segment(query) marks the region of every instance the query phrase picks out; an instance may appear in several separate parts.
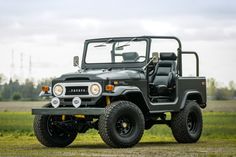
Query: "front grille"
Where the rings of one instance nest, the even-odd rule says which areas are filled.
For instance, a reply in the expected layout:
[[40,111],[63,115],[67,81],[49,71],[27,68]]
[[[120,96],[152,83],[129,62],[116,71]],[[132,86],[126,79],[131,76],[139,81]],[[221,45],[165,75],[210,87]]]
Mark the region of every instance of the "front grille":
[[88,86],[72,86],[70,87],[64,87],[66,88],[66,92],[65,95],[88,95],[89,94],[88,91]]

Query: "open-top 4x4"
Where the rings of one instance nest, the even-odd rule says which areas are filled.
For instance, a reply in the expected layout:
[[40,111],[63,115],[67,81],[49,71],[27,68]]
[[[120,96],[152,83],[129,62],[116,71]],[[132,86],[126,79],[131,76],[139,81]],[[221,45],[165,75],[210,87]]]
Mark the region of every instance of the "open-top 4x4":
[[[199,64],[197,52],[190,52],[182,51],[180,40],[176,37],[160,36],[142,36],[140,37],[126,37],[93,39],[85,41],[81,68],[77,72],[63,75],[57,78],[52,81],[52,87],[44,86],[40,95],[51,97],[51,102],[42,108],[36,108],[32,109],[32,113],[36,115],[34,121],[34,129],[37,139],[44,145],[48,147],[64,147],[72,143],[76,137],[78,133],[85,133],[88,129],[93,128],[97,129],[101,137],[105,143],[112,147],[131,147],[138,143],[142,136],[145,129],[149,129],[155,124],[167,124],[171,129],[176,140],[181,143],[190,143],[198,141],[201,135],[202,129],[202,119],[201,108],[206,108],[206,81],[204,77],[199,77]],[[182,77],[182,56],[186,54],[193,54],[196,58],[196,77]],[[174,52],[151,52],[152,45],[152,41],[155,40],[176,41],[177,47]],[[78,57],[74,57],[74,65],[79,67],[79,61]],[[171,118],[167,118],[166,113],[171,113]]]

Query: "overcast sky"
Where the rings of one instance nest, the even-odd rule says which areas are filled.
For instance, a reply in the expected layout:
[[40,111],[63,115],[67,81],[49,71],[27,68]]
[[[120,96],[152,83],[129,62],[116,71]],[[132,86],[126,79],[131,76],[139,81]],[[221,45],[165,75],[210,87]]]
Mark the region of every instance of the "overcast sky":
[[[232,79],[236,82],[236,16],[236,0],[180,0],[176,1],[166,0],[121,0],[117,1],[113,0],[101,0],[97,1],[87,0],[42,0],[38,1],[30,0],[0,0],[0,72],[9,77],[13,72],[15,76],[22,77],[29,77],[29,58],[31,55],[32,61],[32,71],[30,75],[36,79],[48,77],[59,76],[63,73],[71,72],[77,70],[72,65],[72,57],[76,55],[82,56],[83,41],[88,38],[116,36],[164,35],[179,37],[182,41],[184,50],[194,50],[198,52],[200,59],[200,74],[208,77],[213,77],[225,84]],[[14,72],[11,67],[11,56],[13,50],[14,52]],[[21,65],[21,54],[23,54],[23,65]],[[191,64],[188,60],[186,63]]]

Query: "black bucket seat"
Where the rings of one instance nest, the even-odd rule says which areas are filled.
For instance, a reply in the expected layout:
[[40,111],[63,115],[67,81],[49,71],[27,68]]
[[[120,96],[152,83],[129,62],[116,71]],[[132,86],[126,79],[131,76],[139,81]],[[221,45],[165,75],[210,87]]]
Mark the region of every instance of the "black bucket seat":
[[175,85],[176,67],[176,63],[177,55],[176,57],[175,53],[170,53],[164,52],[166,53],[160,53],[160,60],[158,64],[156,65],[154,74],[153,75],[151,79],[150,88],[150,95],[153,96],[165,96],[163,97],[169,96],[172,90]]

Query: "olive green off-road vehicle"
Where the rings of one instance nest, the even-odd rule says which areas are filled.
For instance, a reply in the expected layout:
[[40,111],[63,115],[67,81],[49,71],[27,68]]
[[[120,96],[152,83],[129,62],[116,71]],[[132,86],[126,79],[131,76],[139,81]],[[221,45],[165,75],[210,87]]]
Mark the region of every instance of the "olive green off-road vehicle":
[[[198,141],[201,135],[203,123],[201,109],[206,107],[206,81],[205,77],[199,77],[199,61],[197,53],[192,51],[182,51],[181,43],[179,39],[175,37],[163,36],[142,36],[138,37],[125,37],[107,38],[91,39],[85,41],[81,67],[74,73],[65,74],[60,77],[52,80],[52,87],[44,86],[40,95],[50,97],[51,101],[50,103],[41,108],[34,108],[31,113],[35,115],[34,124],[34,128],[35,134],[40,143],[48,147],[64,147],[72,143],[75,139],[78,133],[83,133],[92,128],[96,129],[105,143],[112,147],[131,147],[138,143],[143,135],[144,129],[149,129],[155,124],[166,124],[171,128],[173,135],[178,142],[183,143],[192,143]],[[196,66],[196,76],[186,77],[182,76],[182,57],[187,54],[196,56],[196,63],[192,63]],[[157,44],[157,50],[153,51],[153,40],[162,40],[176,42],[177,48],[172,52],[159,52]],[[79,57],[74,56],[74,65],[79,67]],[[168,118],[167,113],[172,117]]]

